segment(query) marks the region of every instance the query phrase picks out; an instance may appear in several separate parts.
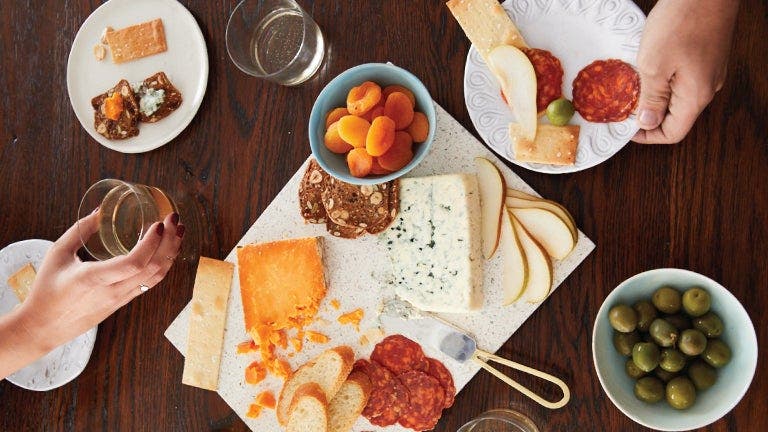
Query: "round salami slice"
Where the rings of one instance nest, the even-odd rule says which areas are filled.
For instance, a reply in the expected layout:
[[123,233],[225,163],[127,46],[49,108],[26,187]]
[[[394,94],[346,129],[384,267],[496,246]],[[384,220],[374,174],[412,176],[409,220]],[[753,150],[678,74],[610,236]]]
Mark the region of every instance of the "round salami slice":
[[537,95],[536,99],[538,112],[542,113],[552,101],[561,97],[564,71],[558,58],[550,52],[546,50],[533,48],[525,48],[523,51],[532,63],[537,81]]
[[399,334],[388,336],[376,345],[371,356],[371,360],[379,363],[397,375],[411,370],[423,368],[425,357],[421,346],[417,343]]
[[375,362],[369,362],[365,360],[358,360],[353,367],[353,371],[358,368],[368,375],[372,385],[371,393],[367,404],[362,413],[366,418],[371,419],[379,416],[396,403],[396,393],[393,388],[398,383],[396,377],[387,369]]
[[412,370],[399,375],[398,380],[404,385],[408,392],[409,398],[409,405],[401,412],[398,422],[401,426],[412,429],[416,431],[423,431],[433,429],[439,420],[444,406],[445,391],[438,380],[422,371]]
[[384,427],[394,425],[400,417],[403,411],[405,411],[409,404],[409,393],[403,384],[395,378],[387,388],[383,392],[389,395],[389,397],[392,402],[377,416],[369,418],[369,421],[374,425]]
[[573,83],[573,101],[575,109],[588,121],[602,123],[624,121],[634,110],[638,101],[640,89],[640,83],[639,76],[632,66],[620,60],[614,59],[594,61],[579,72]]
[[423,369],[424,372],[438,380],[444,390],[445,395],[444,408],[448,408],[452,406],[454,401],[456,392],[455,387],[451,373],[448,370],[443,363],[436,359],[427,357],[426,360],[426,368]]

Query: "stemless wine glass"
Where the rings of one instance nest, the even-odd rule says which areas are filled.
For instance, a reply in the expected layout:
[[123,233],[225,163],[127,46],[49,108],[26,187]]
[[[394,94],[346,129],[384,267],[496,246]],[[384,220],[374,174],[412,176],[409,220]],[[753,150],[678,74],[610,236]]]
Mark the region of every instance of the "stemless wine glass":
[[298,85],[311,77],[319,68],[325,55],[325,42],[321,31],[310,15],[299,6],[295,0],[243,0],[233,10],[226,28],[226,45],[230,57],[237,67],[247,74],[288,86]]
[[459,428],[457,432],[539,432],[539,430],[530,418],[519,412],[508,409],[496,409],[487,411],[478,416]]
[[105,179],[97,182],[90,187],[82,198],[78,212],[78,220],[86,216],[98,207],[99,221],[98,233],[87,237],[80,231],[81,240],[87,252],[95,259],[104,260],[117,256],[127,254],[147,232],[152,224],[163,220],[168,215],[178,211],[176,204],[167,194],[158,188],[114,179]]

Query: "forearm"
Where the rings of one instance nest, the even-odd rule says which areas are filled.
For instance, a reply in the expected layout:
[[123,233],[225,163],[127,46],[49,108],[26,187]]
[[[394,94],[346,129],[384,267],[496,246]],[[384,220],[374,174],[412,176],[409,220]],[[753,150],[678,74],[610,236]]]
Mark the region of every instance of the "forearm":
[[47,347],[42,344],[30,333],[27,323],[27,309],[22,307],[16,308],[9,313],[0,317],[0,380],[4,378],[36,360],[46,354],[48,350]]

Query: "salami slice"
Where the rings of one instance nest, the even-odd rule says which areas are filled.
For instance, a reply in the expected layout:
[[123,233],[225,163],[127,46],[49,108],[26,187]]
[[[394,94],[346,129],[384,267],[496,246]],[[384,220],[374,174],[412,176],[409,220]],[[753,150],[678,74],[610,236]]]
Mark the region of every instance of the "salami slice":
[[634,110],[638,101],[640,89],[640,83],[639,76],[632,66],[620,60],[613,59],[595,61],[580,71],[573,83],[573,101],[575,109],[588,121],[602,123],[624,121]]
[[537,112],[542,113],[552,101],[561,97],[564,71],[558,58],[550,52],[546,50],[533,48],[525,48],[523,51],[532,63],[537,81]]
[[409,393],[403,384],[395,378],[384,392],[389,394],[393,402],[384,409],[381,414],[375,417],[369,418],[369,421],[374,425],[384,427],[394,425],[409,405]]
[[438,380],[444,390],[445,395],[444,408],[448,408],[452,406],[454,401],[456,392],[452,376],[443,363],[436,359],[428,357],[426,359],[426,367],[423,371]]
[[421,346],[417,343],[399,334],[388,336],[376,345],[371,356],[371,360],[379,363],[395,374],[399,374],[416,369],[421,369],[424,367],[425,357]]
[[408,392],[410,401],[406,409],[401,412],[398,422],[401,426],[412,429],[416,431],[423,431],[433,429],[441,417],[441,413],[444,406],[445,391],[438,380],[422,371],[412,370],[399,375],[397,379],[404,385]]
[[384,367],[375,362],[369,362],[365,360],[359,360],[353,365],[353,370],[359,370],[365,373],[369,378],[372,384],[372,387],[368,402],[362,413],[371,423],[380,426],[386,426],[394,424],[399,417],[400,413],[408,403],[408,395],[407,391],[392,373]]

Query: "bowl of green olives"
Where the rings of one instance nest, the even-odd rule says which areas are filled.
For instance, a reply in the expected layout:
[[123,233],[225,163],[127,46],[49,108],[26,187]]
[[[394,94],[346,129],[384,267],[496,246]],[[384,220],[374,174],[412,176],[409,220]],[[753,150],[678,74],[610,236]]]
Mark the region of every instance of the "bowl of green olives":
[[753,324],[740,302],[724,287],[706,276],[683,269],[666,268],[647,271],[634,276],[621,283],[607,296],[595,319],[592,342],[593,362],[602,387],[614,404],[631,419],[647,427],[665,431],[681,431],[703,427],[718,420],[736,406],[751,384],[757,364],[757,339]]

